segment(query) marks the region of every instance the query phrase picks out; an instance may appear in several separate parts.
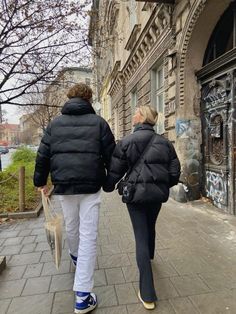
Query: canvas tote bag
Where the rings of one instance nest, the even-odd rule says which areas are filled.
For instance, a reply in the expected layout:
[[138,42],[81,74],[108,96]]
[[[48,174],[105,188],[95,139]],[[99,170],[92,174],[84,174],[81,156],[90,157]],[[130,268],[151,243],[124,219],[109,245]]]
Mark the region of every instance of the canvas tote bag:
[[50,247],[54,262],[58,271],[59,268],[60,262],[61,261],[62,247],[62,232],[63,220],[63,216],[55,212],[55,211],[49,198],[44,195],[43,191],[41,191],[42,198],[42,202],[45,216],[45,221],[44,225],[46,233],[48,243]]

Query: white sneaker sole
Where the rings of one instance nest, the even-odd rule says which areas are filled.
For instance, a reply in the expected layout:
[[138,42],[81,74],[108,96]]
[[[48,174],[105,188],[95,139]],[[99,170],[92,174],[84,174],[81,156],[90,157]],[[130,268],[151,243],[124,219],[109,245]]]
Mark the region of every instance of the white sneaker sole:
[[74,312],[76,314],[83,314],[88,313],[92,311],[96,308],[97,304],[97,302],[95,305],[91,306],[90,307],[83,310],[79,310],[75,309]]

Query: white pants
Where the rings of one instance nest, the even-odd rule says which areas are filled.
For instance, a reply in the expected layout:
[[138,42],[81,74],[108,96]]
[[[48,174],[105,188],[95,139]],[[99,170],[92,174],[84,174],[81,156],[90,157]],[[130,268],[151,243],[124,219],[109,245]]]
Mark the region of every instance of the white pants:
[[99,211],[101,199],[101,190],[95,194],[65,195],[59,197],[63,211],[69,249],[70,253],[76,257],[77,257],[77,263],[73,289],[74,291],[89,292],[93,289],[94,283],[94,272],[96,260],[97,239],[99,216]]

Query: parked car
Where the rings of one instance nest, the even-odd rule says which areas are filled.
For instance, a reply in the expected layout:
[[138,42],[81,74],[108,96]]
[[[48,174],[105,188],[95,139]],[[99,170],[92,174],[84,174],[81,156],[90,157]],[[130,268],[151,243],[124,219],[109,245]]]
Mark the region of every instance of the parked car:
[[0,154],[5,154],[9,153],[9,149],[8,148],[4,146],[0,146]]

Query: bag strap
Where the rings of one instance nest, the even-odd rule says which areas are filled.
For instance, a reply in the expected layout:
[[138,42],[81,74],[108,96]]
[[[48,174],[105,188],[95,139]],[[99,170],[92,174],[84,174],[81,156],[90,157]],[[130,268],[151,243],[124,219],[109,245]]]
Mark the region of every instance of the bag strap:
[[49,220],[56,216],[56,213],[49,198],[50,197],[45,196],[44,192],[41,189],[41,194],[43,207],[46,221],[51,221]]
[[135,168],[141,163],[142,159],[147,152],[151,146],[155,138],[156,134],[155,131],[154,133],[151,137],[151,138],[148,142],[148,143],[142,153],[138,159],[135,164],[129,172],[126,177],[129,177]]

